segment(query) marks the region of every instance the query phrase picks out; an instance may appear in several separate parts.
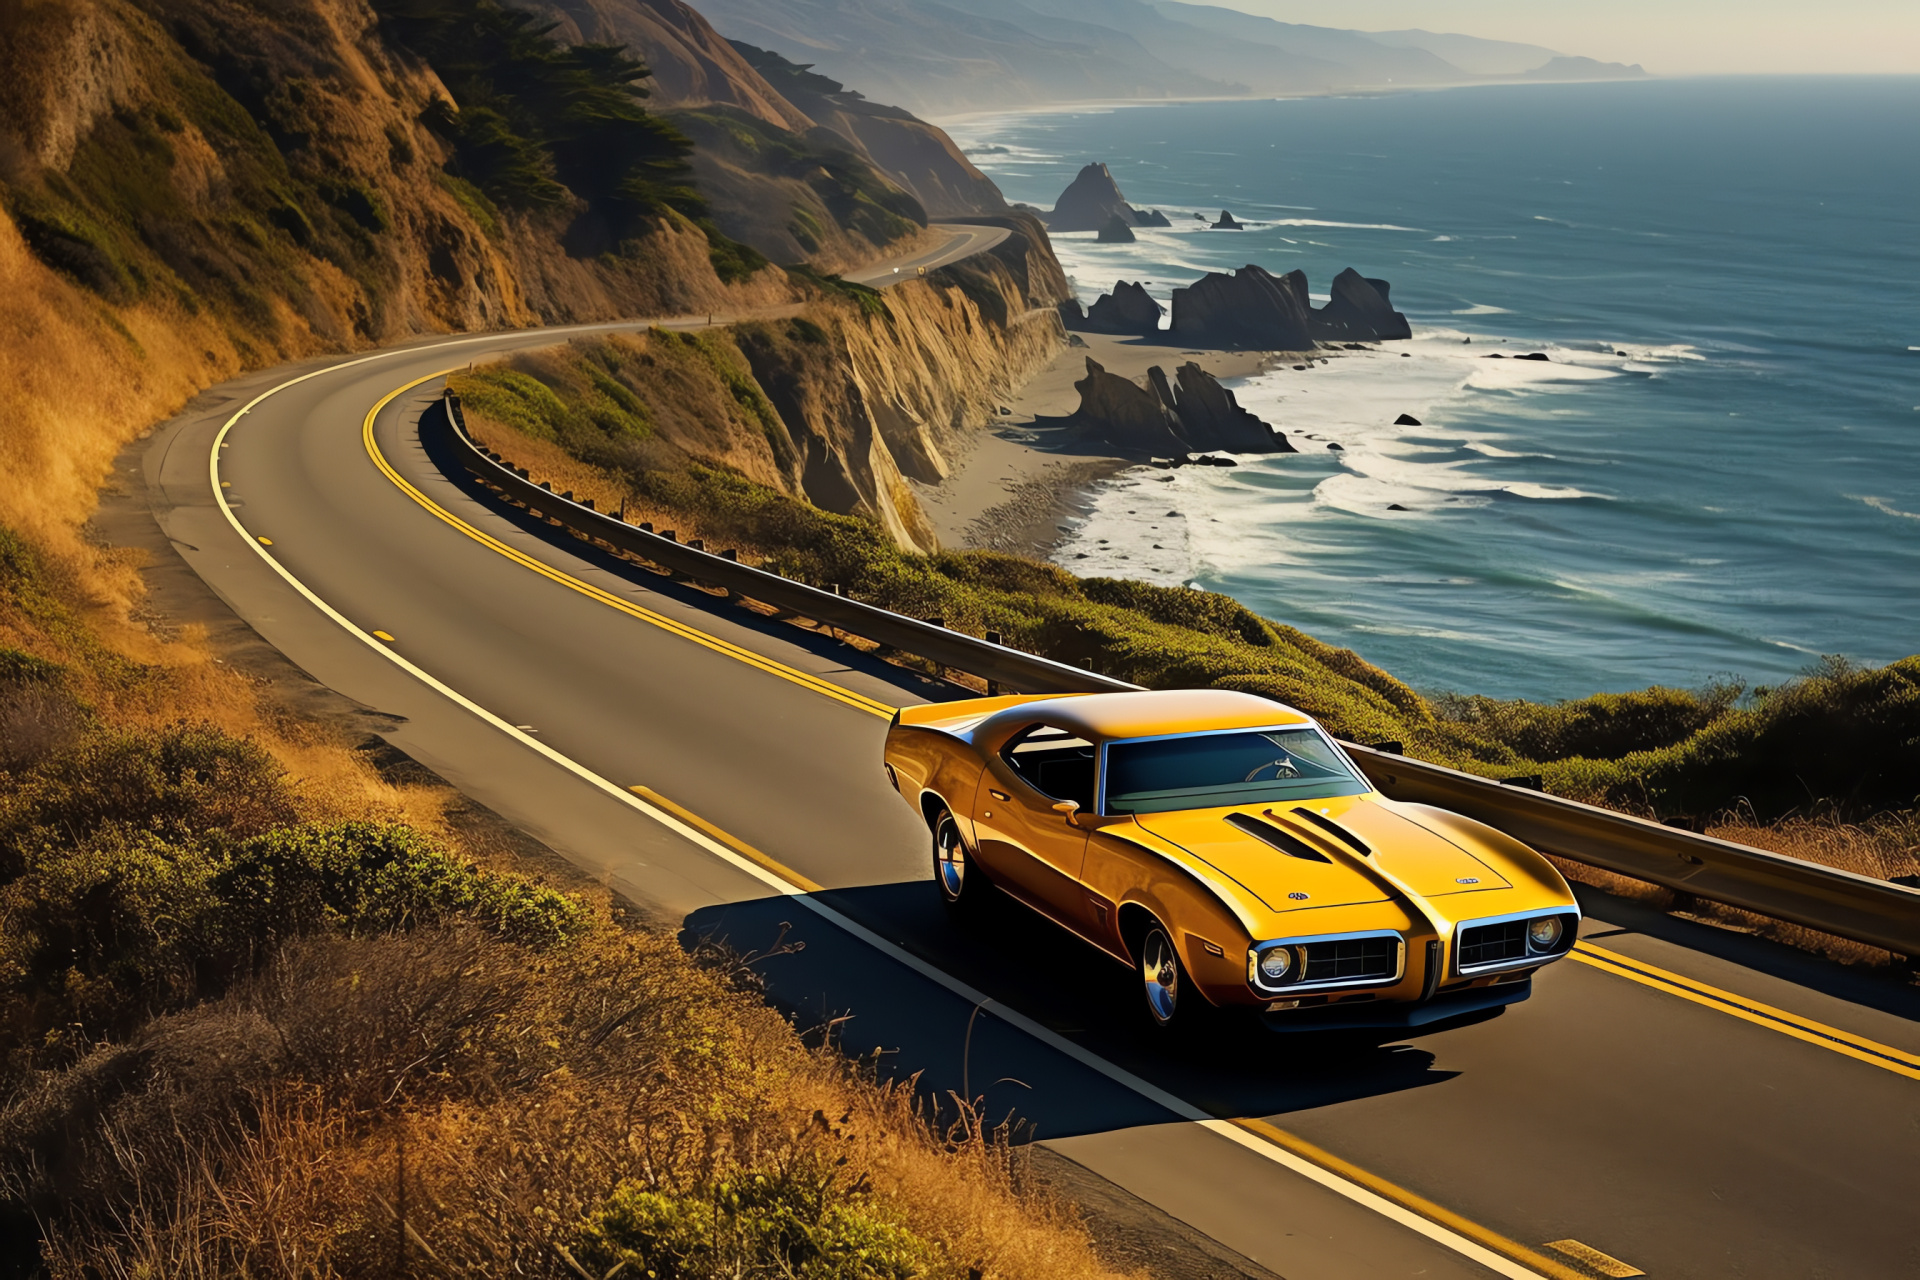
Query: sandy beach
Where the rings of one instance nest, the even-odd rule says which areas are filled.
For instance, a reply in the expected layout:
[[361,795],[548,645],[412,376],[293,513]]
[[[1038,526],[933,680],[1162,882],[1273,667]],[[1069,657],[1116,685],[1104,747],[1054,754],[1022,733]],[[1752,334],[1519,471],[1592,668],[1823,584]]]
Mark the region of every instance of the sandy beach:
[[1085,345],[1068,345],[1005,406],[1012,411],[969,440],[949,476],[938,485],[912,484],[945,549],[992,549],[1045,559],[1082,511],[1081,497],[1090,485],[1136,463],[1094,450],[1060,421],[1077,409],[1080,398],[1073,384],[1086,376],[1086,359],[1091,358],[1113,373],[1140,381],[1155,364],[1169,371],[1190,360],[1220,379],[1249,377],[1262,370],[1274,355],[1255,351],[1201,351],[1172,342],[1133,337],[1084,333],[1076,335]]

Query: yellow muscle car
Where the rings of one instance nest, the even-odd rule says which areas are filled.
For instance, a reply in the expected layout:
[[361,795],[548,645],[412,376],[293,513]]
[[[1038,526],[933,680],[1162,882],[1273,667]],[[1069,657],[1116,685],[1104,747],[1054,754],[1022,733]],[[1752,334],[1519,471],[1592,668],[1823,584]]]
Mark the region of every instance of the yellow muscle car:
[[1570,951],[1581,915],[1565,880],[1541,855],[1495,829],[1445,810],[1391,801],[1377,792],[1331,738],[1306,714],[1254,695],[1218,690],[991,697],[908,708],[896,713],[884,747],[887,776],[930,827],[935,880],[944,901],[961,911],[997,887],[1135,970],[1152,1023],[1171,1027],[1211,1008],[1248,1008],[1277,1030],[1420,1026],[1499,1008],[1528,997],[1532,974]]

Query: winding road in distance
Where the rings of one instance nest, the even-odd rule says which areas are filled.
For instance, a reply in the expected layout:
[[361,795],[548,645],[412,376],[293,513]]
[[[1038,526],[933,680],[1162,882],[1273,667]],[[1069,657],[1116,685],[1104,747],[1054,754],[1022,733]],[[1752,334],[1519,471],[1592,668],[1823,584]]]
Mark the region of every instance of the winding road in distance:
[[[415,427],[449,368],[586,331],[556,328],[441,340],[245,376],[153,434],[141,458],[154,514],[182,558],[248,625],[318,681],[378,712],[392,744],[667,921],[724,934],[744,951],[768,947],[787,923],[806,949],[764,963],[771,991],[805,1028],[841,1017],[839,1040],[934,1088],[984,1096],[990,1117],[1016,1110],[1052,1148],[1289,1280],[1488,1276],[1891,1277],[1920,1275],[1920,998],[1778,949],[1585,893],[1585,939],[1621,960],[1563,963],[1538,978],[1534,998],[1482,1024],[1365,1048],[1246,1032],[1183,1048],[1144,1034],[1126,972],[1011,907],[962,932],[944,918],[931,883],[926,830],[883,779],[879,750],[891,707],[950,695],[940,687],[595,552],[443,475]],[[950,227],[963,236],[929,258],[991,247],[984,227]],[[853,276],[884,284],[924,263],[913,259]]]

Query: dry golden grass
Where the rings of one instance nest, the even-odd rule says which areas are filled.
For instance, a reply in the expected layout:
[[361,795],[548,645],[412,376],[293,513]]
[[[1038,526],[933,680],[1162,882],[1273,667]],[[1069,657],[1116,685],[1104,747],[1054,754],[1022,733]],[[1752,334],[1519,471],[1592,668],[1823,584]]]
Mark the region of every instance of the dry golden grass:
[[[78,1136],[61,1169],[11,1173],[15,1193],[57,1208],[46,1253],[54,1277],[486,1275],[579,1276],[572,1258],[583,1220],[623,1181],[684,1195],[745,1174],[798,1181],[901,1224],[938,1247],[928,1280],[979,1276],[1106,1280],[1083,1224],[1031,1176],[1024,1154],[966,1114],[939,1133],[928,1126],[910,1088],[873,1083],[833,1050],[811,1050],[727,965],[700,967],[667,938],[602,930],[569,951],[540,956],[464,932],[298,942],[262,980],[206,1008],[155,1025],[130,1049],[107,1048],[0,1114],[0,1141],[56,1127]],[[107,1086],[131,1053],[147,1065],[130,1086]]]

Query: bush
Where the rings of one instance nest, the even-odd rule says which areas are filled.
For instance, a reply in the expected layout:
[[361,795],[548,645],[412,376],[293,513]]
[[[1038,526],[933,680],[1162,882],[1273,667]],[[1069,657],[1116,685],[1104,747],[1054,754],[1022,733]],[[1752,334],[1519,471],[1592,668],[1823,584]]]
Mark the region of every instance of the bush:
[[591,925],[587,908],[570,896],[459,861],[407,826],[356,822],[279,828],[235,844],[220,833],[161,833],[125,823],[104,826],[79,843],[42,845],[29,851],[21,873],[0,888],[0,999],[14,1016],[6,1021],[21,1044],[38,1032],[80,1033],[82,1038],[119,1035],[149,1015],[185,1007],[255,970],[280,942],[309,934],[379,935],[466,921],[492,934],[535,949],[557,948],[579,936]]
[[242,840],[298,819],[297,805],[283,770],[263,747],[204,724],[182,723],[155,730],[101,730],[43,758],[13,779],[14,785],[0,800],[0,883],[19,873],[35,848],[81,845],[108,827],[149,834],[165,841],[196,841],[211,832]]
[[682,1194],[664,1193],[631,1181],[620,1184],[582,1228],[579,1254],[600,1275],[624,1263],[636,1274],[666,1280],[727,1280],[741,1276],[793,1277],[797,1280],[906,1280],[925,1273],[939,1256],[931,1243],[880,1213],[873,1204],[847,1190],[833,1172],[803,1165],[799,1168],[741,1176]]
[[575,898],[457,860],[408,826],[350,821],[334,825],[307,825],[274,831],[243,844],[224,859],[213,886],[234,929],[254,947],[302,933],[331,929],[352,933],[400,931],[457,917],[477,922],[495,934],[539,948],[562,944],[588,927],[587,911]]

